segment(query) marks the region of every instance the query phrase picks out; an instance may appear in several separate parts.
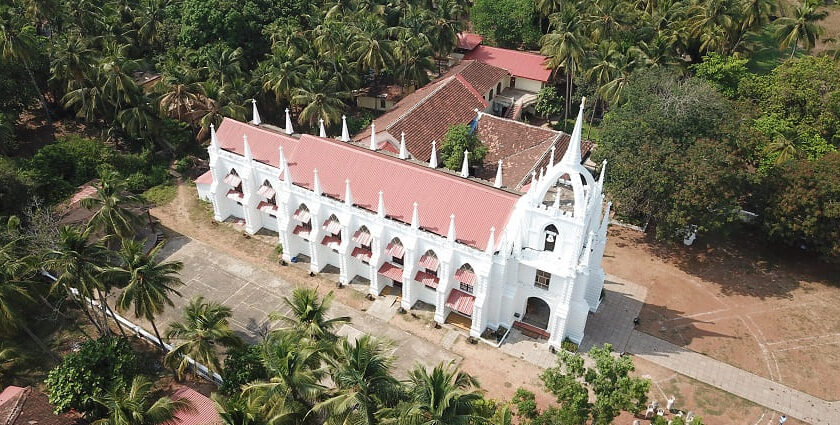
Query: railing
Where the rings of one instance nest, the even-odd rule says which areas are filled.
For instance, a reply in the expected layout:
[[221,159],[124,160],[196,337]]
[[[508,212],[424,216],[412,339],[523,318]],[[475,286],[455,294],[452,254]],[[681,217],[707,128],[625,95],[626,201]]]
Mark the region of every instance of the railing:
[[[167,353],[172,351],[172,346],[160,340],[154,335],[108,308],[105,308],[105,314],[109,315],[136,333],[136,335],[158,346],[162,346]],[[204,365],[195,361],[188,356],[183,356],[196,371],[202,377],[219,385],[223,382],[222,378],[218,373],[212,372]],[[94,308],[101,309],[100,302],[86,297],[80,296],[78,291],[74,288],[70,288],[73,296],[78,297]],[[55,282],[57,279],[47,271],[42,270],[40,274]]]

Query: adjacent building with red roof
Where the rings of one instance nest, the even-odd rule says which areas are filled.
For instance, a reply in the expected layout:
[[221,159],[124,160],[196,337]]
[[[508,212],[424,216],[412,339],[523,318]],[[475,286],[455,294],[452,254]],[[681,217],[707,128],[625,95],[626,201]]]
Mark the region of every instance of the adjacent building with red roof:
[[[581,164],[583,156],[581,138],[582,114],[560,158],[545,158],[545,168],[531,167],[527,193],[516,189],[521,179],[498,169],[492,183],[472,176],[466,160],[460,172],[439,169],[433,143],[429,150],[427,127],[437,128],[442,120],[472,120],[457,109],[439,111],[433,107],[414,117],[433,97],[445,95],[454,102],[463,98],[484,105],[486,93],[497,90],[493,67],[466,60],[457,71],[410,95],[416,97],[409,108],[396,107],[397,115],[385,116],[354,143],[344,127],[340,140],[293,133],[288,115],[286,130],[261,124],[256,106],[251,124],[225,119],[216,132],[211,126],[210,171],[196,181],[200,197],[212,202],[215,220],[242,222],[248,234],[263,230],[276,232],[285,260],[306,262],[315,274],[329,265],[339,269],[339,282],[369,281],[369,293],[378,295],[388,286],[400,292],[402,306],[409,310],[419,301],[435,306],[435,321],[444,322],[451,313],[467,320],[473,337],[498,327],[527,326],[538,329],[555,348],[566,338],[580,343],[588,313],[598,308],[604,275],[601,264],[610,210],[603,211],[603,171],[598,182]],[[500,160],[513,162],[518,150],[546,153],[561,148],[562,135],[479,115],[476,130],[506,132],[514,139],[517,131],[533,132],[534,144],[494,150]],[[525,165],[514,173],[524,174]],[[506,142],[491,139],[490,144]]]
[[507,70],[514,78],[514,82],[509,86],[532,92],[538,92],[549,80],[551,76],[551,70],[546,67],[547,57],[535,53],[480,45],[464,54],[464,60],[474,60]]

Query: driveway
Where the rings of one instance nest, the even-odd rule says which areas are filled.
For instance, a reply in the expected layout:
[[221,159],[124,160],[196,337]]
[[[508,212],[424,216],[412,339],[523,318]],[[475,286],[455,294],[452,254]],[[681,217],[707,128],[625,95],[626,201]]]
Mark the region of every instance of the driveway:
[[[183,307],[194,297],[201,296],[208,300],[218,301],[233,309],[232,328],[247,341],[255,344],[272,325],[279,325],[268,320],[268,315],[274,312],[285,315],[289,312],[283,301],[283,297],[290,295],[295,286],[273,273],[219,251],[208,245],[184,236],[170,238],[159,259],[184,262],[181,278],[185,285],[178,290],[184,296],[173,300],[176,308],[168,308],[157,321],[162,332],[168,325],[181,317]],[[395,374],[402,379],[418,363],[430,368],[441,362],[455,361],[460,364],[461,357],[445,349],[395,327],[378,318],[358,311],[334,300],[329,315],[351,317],[351,323],[342,327],[337,333],[351,338],[364,333],[389,340],[395,345]],[[396,311],[397,304],[388,307]]]

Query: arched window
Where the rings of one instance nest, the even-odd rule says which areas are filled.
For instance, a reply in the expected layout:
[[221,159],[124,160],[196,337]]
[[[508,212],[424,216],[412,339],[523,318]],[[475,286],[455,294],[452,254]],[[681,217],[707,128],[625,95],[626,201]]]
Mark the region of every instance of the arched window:
[[242,193],[242,179],[238,175],[236,170],[232,168],[228,174],[225,177],[223,181],[230,186],[236,191]]
[[272,205],[276,205],[276,193],[272,186],[268,180],[264,180],[263,184],[262,184],[258,190],[259,195],[266,199],[266,203]]
[[459,282],[459,290],[472,294],[476,280],[476,276],[471,264],[465,263],[456,271],[454,276],[455,280]]
[[502,90],[501,83],[500,81],[497,85],[496,91],[498,95],[499,92],[500,94]]
[[333,213],[323,224],[326,234],[321,243],[336,252],[341,244],[341,225],[337,217]]
[[544,244],[543,251],[554,251],[556,244],[556,239],[559,233],[557,229],[554,225],[550,225],[545,228],[544,233]]
[[359,244],[352,251],[351,255],[359,259],[365,263],[369,263],[372,256],[372,252],[371,247],[373,238],[367,227],[363,225],[353,234],[353,241]]
[[493,89],[491,89],[489,93],[489,99],[487,100],[492,100],[494,95]]
[[299,206],[293,214],[292,218],[302,224],[296,226],[293,231],[293,234],[297,235],[306,240],[309,240],[309,235],[310,235],[312,226],[311,221],[311,214],[306,205],[302,203]]
[[386,247],[385,251],[386,255],[390,256],[391,260],[394,264],[403,265],[404,263],[404,248],[399,238],[395,237],[391,241]]

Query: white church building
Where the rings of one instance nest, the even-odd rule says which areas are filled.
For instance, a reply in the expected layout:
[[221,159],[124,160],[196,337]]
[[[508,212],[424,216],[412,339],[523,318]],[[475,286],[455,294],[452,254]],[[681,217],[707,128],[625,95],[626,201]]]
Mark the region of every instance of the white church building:
[[368,149],[352,143],[345,124],[340,139],[327,138],[322,125],[320,137],[294,133],[287,109],[285,129],[262,124],[255,104],[253,122],[245,123],[226,118],[212,135],[209,150],[210,170],[196,180],[199,196],[212,203],[215,219],[244,221],[245,231],[252,234],[263,228],[277,233],[284,260],[307,262],[315,274],[329,265],[338,269],[340,282],[369,282],[369,294],[378,295],[387,287],[401,296],[402,308],[410,309],[419,301],[434,306],[436,322],[444,323],[451,314],[457,315],[460,323],[469,323],[470,335],[478,337],[487,329],[516,327],[544,338],[555,348],[566,338],[580,344],[589,312],[594,312],[599,304],[605,276],[601,266],[609,220],[609,203],[603,211],[603,169],[597,182],[581,164],[581,132],[583,104],[568,147],[558,162],[553,157],[521,192],[505,188],[502,165],[493,183],[470,177],[466,161],[460,174],[439,168],[436,151],[428,163],[409,160],[403,144],[398,155],[380,151],[373,132]]

